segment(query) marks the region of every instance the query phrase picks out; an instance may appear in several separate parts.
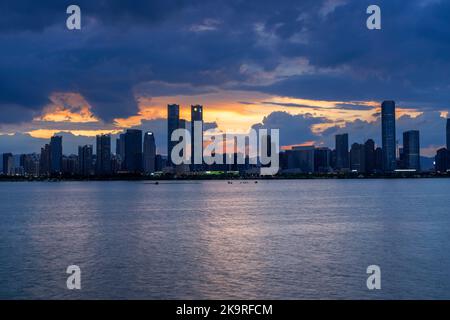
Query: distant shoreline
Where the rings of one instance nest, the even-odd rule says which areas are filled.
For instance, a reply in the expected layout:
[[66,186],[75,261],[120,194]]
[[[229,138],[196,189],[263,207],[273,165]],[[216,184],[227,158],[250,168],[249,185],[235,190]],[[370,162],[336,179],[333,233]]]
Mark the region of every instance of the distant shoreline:
[[413,179],[450,178],[450,173],[407,173],[403,172],[401,173],[364,175],[355,173],[337,174],[284,174],[273,176],[245,175],[226,174],[218,175],[209,175],[205,174],[193,175],[183,175],[179,176],[169,175],[152,176],[132,175],[100,176],[83,177],[79,176],[61,176],[39,177],[13,176],[0,176],[0,182],[48,182],[71,181],[151,181],[156,183],[159,181],[188,181],[229,180],[317,180],[340,179],[338,180],[357,179],[362,180],[385,179]]

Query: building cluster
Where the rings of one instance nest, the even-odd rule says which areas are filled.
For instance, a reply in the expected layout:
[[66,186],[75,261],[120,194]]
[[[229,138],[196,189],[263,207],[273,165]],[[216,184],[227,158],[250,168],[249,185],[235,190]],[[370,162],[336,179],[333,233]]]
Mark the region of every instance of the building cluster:
[[[129,128],[116,139],[116,154],[111,153],[111,135],[100,135],[96,137],[95,153],[92,145],[79,146],[77,155],[64,155],[62,136],[53,136],[49,143],[42,147],[40,154],[30,154],[14,155],[10,153],[4,153],[2,159],[2,175],[49,176],[61,175],[84,176],[109,176],[123,173],[152,175],[156,172],[166,172],[182,174],[215,171],[247,173],[256,173],[261,165],[253,164],[248,155],[242,155],[236,149],[231,152],[223,151],[223,164],[206,165],[203,159],[203,105],[191,105],[190,129],[187,121],[180,118],[180,105],[170,104],[167,108],[167,157],[157,153],[154,133]],[[402,171],[421,172],[420,133],[416,130],[403,132],[403,142],[401,148],[396,138],[396,107],[394,101],[384,101],[381,106],[382,134],[382,145],[377,147],[373,139],[349,145],[349,135],[346,133],[335,135],[335,148],[308,146],[294,146],[279,152],[280,173],[288,174],[303,173],[313,173],[354,172],[364,174],[388,173]],[[198,130],[200,134],[191,134],[190,151],[197,164],[185,165],[175,165],[171,158],[172,151],[178,142],[171,141],[172,133],[178,129]],[[450,119],[448,119],[446,130],[447,147],[438,150],[435,159],[435,171],[440,172],[450,171]],[[237,157],[243,157],[244,161],[238,164]]]
[[[373,139],[369,139],[363,143],[354,143],[349,147],[349,135],[346,133],[335,135],[335,148],[332,150],[326,147],[302,146],[293,147],[280,154],[280,159],[282,172],[291,173],[317,173],[340,172],[355,172],[365,174],[371,174],[397,172],[401,171],[420,172],[421,168],[420,143],[420,132],[416,130],[407,131],[403,133],[403,144],[401,148],[396,138],[396,120],[395,113],[396,107],[394,101],[384,101],[381,106],[382,128],[382,146],[376,146]],[[447,144],[449,137],[449,128],[447,125]],[[440,171],[444,171],[443,167],[435,166]],[[448,152],[438,151],[443,153],[448,154]]]
[[18,165],[14,156],[10,153],[3,154],[3,174],[8,175],[53,176],[63,175],[76,176],[110,176],[121,172],[138,173],[153,173],[158,168],[164,166],[162,157],[156,154],[156,146],[154,136],[152,132],[147,132],[143,135],[141,130],[135,130],[129,129],[118,138],[116,143],[117,153],[112,155],[111,148],[111,135],[98,135],[96,139],[95,154],[93,145],[78,146],[78,155],[71,155],[67,156],[63,154],[62,141],[62,136],[55,136],[50,139],[50,143],[41,148],[40,154],[24,154],[19,156]]

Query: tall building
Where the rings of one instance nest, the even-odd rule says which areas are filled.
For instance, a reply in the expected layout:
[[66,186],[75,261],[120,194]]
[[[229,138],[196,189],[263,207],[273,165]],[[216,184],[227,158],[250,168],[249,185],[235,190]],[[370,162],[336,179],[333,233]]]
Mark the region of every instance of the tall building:
[[376,162],[375,144],[374,140],[370,139],[365,142],[364,146],[364,150],[365,156],[364,155],[365,161],[365,172],[370,174],[375,172]]
[[135,129],[127,129],[125,136],[125,142],[124,165],[124,169],[129,172],[138,173],[142,172],[142,131]]
[[120,156],[120,158],[123,162],[124,157],[125,147],[125,134],[121,134],[120,133],[119,138],[116,139],[116,155]]
[[437,151],[437,153],[435,159],[435,168],[437,172],[445,172],[450,169],[450,150],[449,152],[446,148],[442,148]]
[[76,155],[71,155],[67,156],[63,156],[62,167],[62,172],[67,175],[73,175],[77,174],[78,166],[78,156]]
[[84,146],[79,146],[78,149],[78,173],[83,176],[89,176],[93,174],[93,149],[92,145],[86,145]]
[[19,164],[23,169],[25,174],[28,175],[33,176],[37,176],[39,172],[39,158],[37,154],[22,154],[20,157]]
[[150,174],[155,172],[156,158],[156,147],[154,134],[151,132],[147,132],[144,134],[143,155],[143,169],[145,174]]
[[331,171],[331,161],[332,153],[330,149],[325,147],[321,147],[323,148],[316,148],[314,152],[314,170],[315,172],[326,173]]
[[40,158],[39,163],[39,175],[46,175],[50,174],[50,168],[51,164],[50,161],[51,157],[50,146],[49,144],[45,144],[45,146],[41,148]]
[[450,119],[447,119],[446,130],[446,142],[447,150],[450,150]]
[[63,154],[62,147],[62,136],[52,136],[50,142],[50,173],[53,174],[58,174],[62,172],[62,158]]
[[12,154],[10,153],[4,153],[3,156],[2,160],[3,164],[3,174],[6,175],[11,175],[13,174],[14,164],[14,159]]
[[[203,107],[200,105],[191,105],[191,171],[197,171],[202,170],[203,158]],[[196,134],[194,129],[196,127],[199,134]]]
[[314,159],[315,153],[315,146],[296,146],[291,149],[286,151],[287,161],[287,167],[288,171],[294,172],[309,173],[313,173],[314,171],[315,157]]
[[341,170],[349,169],[349,141],[348,134],[335,135],[336,160],[336,168],[334,169]]
[[155,170],[158,171],[163,171],[164,168],[167,167],[167,157],[165,157],[161,155],[157,154],[156,157],[155,166]]
[[167,136],[167,144],[168,162],[170,166],[173,166],[171,155],[172,150],[177,143],[176,141],[172,143],[171,138],[172,132],[179,128],[179,105],[175,104],[170,104],[168,105],[167,114],[168,112],[167,119],[167,125],[168,129]]
[[393,172],[396,168],[396,130],[395,107],[395,101],[383,101],[381,106],[382,126],[382,138],[383,160],[383,170],[386,172]]
[[375,150],[375,172],[379,173],[383,171],[383,152],[381,147],[377,147]]
[[352,171],[361,172],[359,173],[364,173],[366,172],[365,161],[365,145],[356,143],[354,143],[351,148],[350,155],[350,167]]
[[101,175],[107,175],[111,174],[111,135],[97,135],[96,140],[96,174]]
[[420,134],[418,130],[408,131],[403,133],[403,139],[404,169],[412,169],[420,171]]

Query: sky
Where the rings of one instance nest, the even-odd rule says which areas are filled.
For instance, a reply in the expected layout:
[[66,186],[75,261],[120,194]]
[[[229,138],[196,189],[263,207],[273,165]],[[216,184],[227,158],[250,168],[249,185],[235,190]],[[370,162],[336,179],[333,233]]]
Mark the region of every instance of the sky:
[[[280,145],[311,144],[334,147],[334,134],[348,132],[351,143],[373,138],[378,145],[381,141],[380,104],[382,100],[395,100],[397,104],[397,133],[400,144],[403,131],[416,129],[421,131],[422,154],[430,156],[445,143],[445,120],[450,109],[450,2],[437,0],[383,1],[347,0],[175,0],[93,1],[83,0],[59,1],[2,0],[0,7],[0,152],[26,153],[35,152],[54,134],[63,134],[64,154],[75,153],[78,144],[94,144],[95,134],[110,133],[114,137],[124,129],[137,128],[154,132],[159,152],[166,153],[166,108],[169,103],[181,104],[181,117],[189,119],[190,104],[204,105],[204,119],[210,127],[218,130],[244,133],[253,128],[280,128]],[[66,25],[66,7],[76,3],[81,9],[81,30],[67,30]],[[368,30],[366,8],[372,4],[380,5],[382,30]]]

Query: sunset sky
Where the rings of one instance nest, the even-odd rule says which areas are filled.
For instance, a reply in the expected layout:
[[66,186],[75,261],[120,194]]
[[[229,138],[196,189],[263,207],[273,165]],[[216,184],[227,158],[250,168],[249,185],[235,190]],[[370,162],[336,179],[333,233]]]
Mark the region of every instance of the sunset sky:
[[[280,129],[281,145],[309,143],[333,147],[335,133],[349,132],[351,142],[361,143],[370,138],[381,143],[380,102],[386,99],[396,100],[398,107],[398,138],[404,130],[420,129],[423,155],[432,155],[445,141],[445,119],[450,109],[450,2],[437,0],[377,1],[382,10],[382,30],[366,29],[366,8],[374,1],[354,0],[280,0],[136,1],[53,1],[4,0],[0,4],[0,152],[37,152],[42,144],[55,133],[64,135],[64,153],[74,153],[78,144],[94,143],[93,136],[102,133],[118,134],[127,127],[155,131],[159,152],[166,153],[166,108],[169,103],[181,104],[181,116],[189,120],[190,104],[203,104],[204,118],[209,127],[236,132],[246,132],[254,126]],[[66,27],[66,9],[69,4],[79,4],[82,14],[82,30],[69,31]]]

